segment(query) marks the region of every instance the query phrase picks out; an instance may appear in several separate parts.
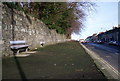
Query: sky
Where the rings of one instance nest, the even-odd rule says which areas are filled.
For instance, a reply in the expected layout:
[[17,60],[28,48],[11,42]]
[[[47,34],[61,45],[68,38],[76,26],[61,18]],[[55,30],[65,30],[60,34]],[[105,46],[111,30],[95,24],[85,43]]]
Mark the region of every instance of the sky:
[[91,12],[93,13],[89,13],[87,17],[85,22],[84,23],[85,27],[80,34],[82,35],[79,35],[73,34],[72,33],[71,38],[75,40],[84,39],[89,36],[93,35],[94,33],[105,32],[107,30],[113,29],[111,28],[114,26],[118,26],[118,2],[95,2],[97,6],[94,8],[97,9]]

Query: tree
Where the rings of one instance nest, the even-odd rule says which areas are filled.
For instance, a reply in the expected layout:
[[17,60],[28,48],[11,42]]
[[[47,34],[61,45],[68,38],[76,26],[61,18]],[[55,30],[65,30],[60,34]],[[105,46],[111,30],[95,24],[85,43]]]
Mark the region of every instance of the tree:
[[29,5],[29,9],[27,5],[24,5],[27,4],[27,2],[24,2],[23,5],[23,9],[21,5],[20,7],[19,1],[18,3],[10,5],[8,2],[7,5],[13,7],[18,10],[23,10],[25,13],[35,17],[41,20],[47,25],[49,29],[54,29],[58,32],[56,33],[64,34],[68,37],[66,38],[70,38],[70,37],[73,32],[78,34],[83,27],[84,27],[83,23],[87,14],[86,14],[85,10],[90,10],[94,7],[94,3],[88,2],[31,2]]

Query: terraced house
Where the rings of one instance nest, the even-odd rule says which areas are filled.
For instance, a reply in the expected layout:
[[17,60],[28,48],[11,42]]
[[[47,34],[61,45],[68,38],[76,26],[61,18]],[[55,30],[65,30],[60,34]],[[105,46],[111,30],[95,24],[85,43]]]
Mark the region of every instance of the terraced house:
[[97,42],[98,40],[102,41],[106,43],[109,43],[111,41],[116,41],[120,43],[120,25],[117,27],[112,27],[114,28],[105,32],[101,32],[98,34],[93,34],[93,35],[86,38],[86,40],[88,40],[90,42]]
[[110,30],[100,34],[98,34],[98,38],[99,40],[103,40],[105,42],[116,41],[120,41],[120,27],[112,27],[114,28]]

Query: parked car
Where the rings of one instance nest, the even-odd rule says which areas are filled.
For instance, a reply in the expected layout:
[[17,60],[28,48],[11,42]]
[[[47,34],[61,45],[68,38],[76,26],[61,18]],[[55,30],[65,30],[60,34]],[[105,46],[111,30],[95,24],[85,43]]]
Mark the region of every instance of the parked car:
[[81,40],[78,42],[83,43],[84,43],[84,40]]
[[113,42],[115,41],[109,41],[109,44],[113,45],[114,43]]
[[113,41],[113,45],[116,45],[117,41]]
[[97,43],[96,39],[95,41],[92,42]]
[[114,41],[113,43],[116,45],[120,45],[120,41]]
[[110,41],[109,44],[114,45],[120,45],[120,41]]
[[99,44],[104,43],[104,41],[98,40],[97,43]]

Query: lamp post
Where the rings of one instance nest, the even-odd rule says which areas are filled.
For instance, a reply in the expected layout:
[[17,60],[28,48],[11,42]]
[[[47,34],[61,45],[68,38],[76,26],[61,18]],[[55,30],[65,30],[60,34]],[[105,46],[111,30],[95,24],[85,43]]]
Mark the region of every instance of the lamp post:
[[117,42],[118,40],[119,32],[115,32],[117,33]]

